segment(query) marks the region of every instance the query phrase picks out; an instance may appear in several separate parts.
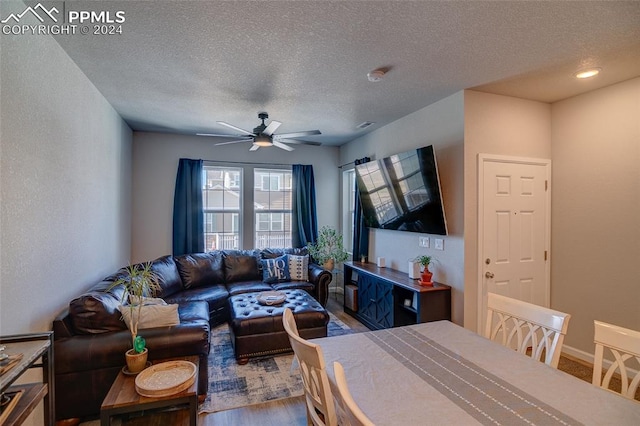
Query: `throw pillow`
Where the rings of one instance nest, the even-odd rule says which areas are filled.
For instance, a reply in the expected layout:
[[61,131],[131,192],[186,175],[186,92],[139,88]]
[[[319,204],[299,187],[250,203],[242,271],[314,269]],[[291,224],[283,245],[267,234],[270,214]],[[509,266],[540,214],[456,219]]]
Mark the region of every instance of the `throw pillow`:
[[[142,310],[138,324],[138,329],[142,329],[158,327],[171,326],[180,324],[178,309],[178,304],[161,304],[155,303],[153,304],[145,304],[142,306]],[[130,330],[131,317],[132,315],[131,309],[131,305],[120,305],[119,309],[122,315],[124,321]],[[136,311],[133,315],[138,315]]]
[[289,268],[291,280],[304,281],[308,281],[308,273],[309,257],[308,255],[302,256],[293,255],[289,254],[288,256]]
[[[142,297],[143,305],[166,305],[166,302],[161,298],[156,298],[148,297],[144,296],[146,297]],[[140,297],[130,294],[128,296],[129,302],[127,303],[137,305],[139,302]]]
[[283,255],[283,256],[271,259],[263,259],[261,262],[263,273],[263,282],[271,284],[274,283],[289,281],[291,280],[287,255]]

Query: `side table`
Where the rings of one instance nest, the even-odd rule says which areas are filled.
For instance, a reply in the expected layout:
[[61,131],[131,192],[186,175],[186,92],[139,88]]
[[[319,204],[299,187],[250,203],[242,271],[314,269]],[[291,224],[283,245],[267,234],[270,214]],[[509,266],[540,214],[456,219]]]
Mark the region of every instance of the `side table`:
[[[22,395],[3,423],[3,426],[18,425],[23,423],[42,399],[44,403],[44,424],[53,426],[55,422],[54,373],[53,344],[53,332],[45,332],[41,333],[33,333],[0,337],[0,345],[5,346],[7,354],[22,354],[22,358],[11,368],[0,375],[0,394],[15,390],[22,390]],[[42,368],[42,381],[38,383],[31,383],[23,385],[17,385],[13,384],[24,372],[32,368]]]
[[131,413],[138,413],[170,408],[179,408],[188,409],[189,413],[189,425],[196,426],[197,418],[198,397],[197,393],[198,383],[198,370],[199,360],[197,356],[191,356],[187,357],[155,361],[154,364],[177,359],[189,361],[196,365],[196,379],[192,385],[186,390],[173,395],[162,397],[145,397],[138,394],[135,389],[135,375],[126,375],[122,372],[119,373],[102,404],[100,414],[101,426],[107,426],[111,424],[111,417]]

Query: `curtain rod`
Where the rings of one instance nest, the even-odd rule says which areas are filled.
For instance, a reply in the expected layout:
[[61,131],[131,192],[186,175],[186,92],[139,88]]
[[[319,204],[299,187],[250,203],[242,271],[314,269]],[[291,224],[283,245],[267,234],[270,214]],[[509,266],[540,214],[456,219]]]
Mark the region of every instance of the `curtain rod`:
[[213,163],[239,164],[242,165],[262,165],[283,166],[292,166],[294,163],[287,164],[275,163],[271,163],[249,162],[228,161],[220,160],[208,160],[204,159],[203,161]]
[[[341,168],[350,165],[355,165],[355,160],[347,163],[343,164],[337,167]],[[373,155],[372,154],[369,158],[369,160],[372,160],[376,157]]]

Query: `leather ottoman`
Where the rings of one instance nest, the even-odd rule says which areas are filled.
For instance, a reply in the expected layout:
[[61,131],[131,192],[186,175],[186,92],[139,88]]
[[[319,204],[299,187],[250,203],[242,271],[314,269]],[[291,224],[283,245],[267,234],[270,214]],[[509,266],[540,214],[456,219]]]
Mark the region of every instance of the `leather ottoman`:
[[329,320],[329,314],[321,304],[305,291],[297,290],[282,290],[287,299],[282,303],[277,305],[263,305],[258,300],[259,292],[239,294],[229,298],[230,316],[230,333],[236,359],[239,364],[246,364],[250,357],[255,357],[292,351],[287,334],[284,329],[282,319],[284,308],[288,308],[292,310],[301,337],[307,339],[326,337]]

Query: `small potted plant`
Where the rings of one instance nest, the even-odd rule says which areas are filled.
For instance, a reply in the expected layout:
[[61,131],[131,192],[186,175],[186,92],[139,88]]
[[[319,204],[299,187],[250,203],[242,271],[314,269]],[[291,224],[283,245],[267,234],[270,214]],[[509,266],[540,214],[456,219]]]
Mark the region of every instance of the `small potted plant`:
[[309,243],[308,246],[309,253],[318,264],[322,264],[325,269],[330,271],[334,269],[336,263],[342,262],[348,259],[348,254],[344,249],[342,235],[334,229],[327,226],[323,226],[320,231],[316,243]]
[[429,266],[434,260],[433,256],[427,255],[422,255],[415,258],[414,260],[421,264],[423,268],[421,275],[420,284],[423,285],[433,285],[432,278],[433,274],[429,270]]
[[157,276],[151,269],[151,262],[138,265],[130,265],[125,268],[125,273],[119,278],[111,284],[107,291],[120,285],[124,287],[125,291],[123,294],[121,302],[123,306],[130,310],[130,316],[129,327],[132,339],[132,348],[125,353],[125,357],[127,362],[127,368],[130,373],[137,373],[141,371],[146,367],[148,350],[145,346],[145,339],[138,335],[138,326],[143,311],[144,297],[153,297],[160,288]]

